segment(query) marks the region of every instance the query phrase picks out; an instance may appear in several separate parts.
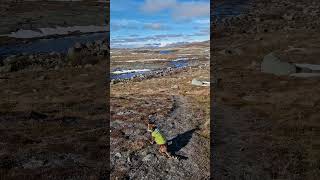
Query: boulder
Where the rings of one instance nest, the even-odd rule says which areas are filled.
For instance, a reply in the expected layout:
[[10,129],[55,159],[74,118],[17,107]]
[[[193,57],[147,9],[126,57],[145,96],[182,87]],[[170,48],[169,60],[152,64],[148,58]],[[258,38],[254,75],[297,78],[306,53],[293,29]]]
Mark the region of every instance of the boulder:
[[210,82],[198,80],[197,79],[193,79],[191,83],[192,85],[201,86],[210,86]]
[[296,66],[287,62],[282,62],[279,57],[277,57],[274,53],[270,53],[265,56],[261,65],[261,71],[265,73],[268,73],[276,75],[288,75],[294,73],[296,73]]
[[11,72],[11,65],[4,65],[6,66],[1,66],[0,69],[0,73],[6,73]]
[[191,83],[193,85],[202,86],[204,84],[200,81],[195,79],[193,79]]

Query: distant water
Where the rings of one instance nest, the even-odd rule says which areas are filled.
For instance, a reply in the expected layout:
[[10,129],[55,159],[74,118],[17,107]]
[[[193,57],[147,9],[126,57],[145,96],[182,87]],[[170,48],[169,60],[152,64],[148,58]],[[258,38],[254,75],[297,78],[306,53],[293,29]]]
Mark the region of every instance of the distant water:
[[40,28],[37,30],[27,30],[21,29],[15,32],[11,32],[10,34],[3,35],[5,36],[17,38],[28,38],[43,37],[51,35],[68,35],[70,31],[71,32],[76,32],[78,31],[83,33],[87,33],[102,32],[106,30],[106,25],[104,26],[98,26],[90,25],[88,26],[78,26],[64,27],[60,27],[58,26],[54,28]]
[[162,50],[158,53],[163,54],[169,54],[173,52],[172,50]]
[[189,65],[188,59],[186,58],[181,58],[170,62],[169,66],[173,68],[181,68],[185,67]]
[[0,56],[4,57],[9,55],[13,55],[19,53],[25,53],[29,54],[36,53],[48,53],[53,52],[66,53],[70,47],[71,47],[77,42],[81,43],[94,42],[95,40],[108,39],[109,39],[109,33],[107,32],[103,32],[99,33],[95,33],[80,35],[74,35],[65,37],[53,38],[36,40],[29,43],[24,43],[12,45],[0,46]]
[[[115,69],[117,70],[113,70],[113,72],[111,72],[110,78],[113,79],[129,79],[139,75],[141,75],[153,73],[157,71],[161,71],[161,69],[154,69],[149,71],[143,70],[127,70]],[[170,67],[176,69],[187,67],[189,64],[188,59],[186,58],[180,58],[169,62],[167,67]],[[114,73],[116,72],[124,72],[122,73]]]

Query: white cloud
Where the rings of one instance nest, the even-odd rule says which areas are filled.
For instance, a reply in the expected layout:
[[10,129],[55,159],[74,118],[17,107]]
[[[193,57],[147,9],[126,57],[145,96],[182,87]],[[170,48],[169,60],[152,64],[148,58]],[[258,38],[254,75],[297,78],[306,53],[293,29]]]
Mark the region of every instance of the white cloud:
[[180,3],[178,7],[177,5],[173,13],[173,18],[177,20],[188,20],[197,17],[201,17],[208,16],[209,18],[210,12],[210,4],[205,2],[186,2],[184,3]]
[[145,1],[141,8],[144,12],[152,13],[153,12],[157,12],[161,11],[165,9],[169,9],[175,7],[176,5],[176,0],[145,0]]
[[141,29],[158,30],[166,30],[170,28],[166,25],[161,23],[147,23],[135,20],[125,19],[121,19],[119,20],[115,20],[111,21],[111,26],[110,26],[112,31],[114,31],[126,29]]
[[171,10],[172,12],[172,17],[176,20],[189,20],[198,17],[202,17],[206,16],[209,17],[210,13],[210,5],[209,1],[207,2],[201,1],[183,2],[179,2],[175,0],[145,0],[145,1],[141,8],[143,12],[152,13],[157,13],[160,11],[167,10]]
[[111,25],[110,27],[111,31],[115,31],[121,29],[137,29],[141,24],[141,22],[136,20],[120,19],[122,20],[115,20],[111,21]]
[[163,25],[164,24],[159,23],[148,23],[144,25],[144,28],[154,30],[162,30],[167,28]]
[[200,24],[206,25],[210,25],[210,19],[198,19],[194,21],[195,23]]

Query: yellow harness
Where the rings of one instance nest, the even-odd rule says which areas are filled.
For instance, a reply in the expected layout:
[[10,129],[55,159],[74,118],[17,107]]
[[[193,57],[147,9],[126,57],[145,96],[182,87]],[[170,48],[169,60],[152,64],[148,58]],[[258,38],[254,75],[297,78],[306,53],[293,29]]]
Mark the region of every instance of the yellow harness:
[[157,129],[155,129],[152,133],[152,137],[154,137],[156,143],[160,145],[166,144],[166,139],[164,135]]

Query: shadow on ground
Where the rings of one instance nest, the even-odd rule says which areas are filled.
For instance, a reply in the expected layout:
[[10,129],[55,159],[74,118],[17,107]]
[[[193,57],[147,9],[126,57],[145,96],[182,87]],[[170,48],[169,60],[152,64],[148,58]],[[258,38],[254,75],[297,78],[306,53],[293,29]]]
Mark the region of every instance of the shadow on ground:
[[196,130],[197,129],[192,129],[180,134],[179,134],[175,137],[172,139],[168,141],[172,143],[168,146],[169,153],[170,151],[171,153],[171,154],[179,158],[180,159],[188,159],[188,157],[176,154],[177,152],[187,145],[190,141],[190,138],[191,140],[193,134]]

